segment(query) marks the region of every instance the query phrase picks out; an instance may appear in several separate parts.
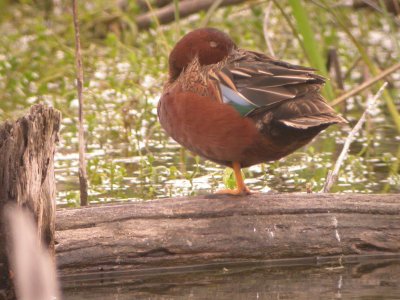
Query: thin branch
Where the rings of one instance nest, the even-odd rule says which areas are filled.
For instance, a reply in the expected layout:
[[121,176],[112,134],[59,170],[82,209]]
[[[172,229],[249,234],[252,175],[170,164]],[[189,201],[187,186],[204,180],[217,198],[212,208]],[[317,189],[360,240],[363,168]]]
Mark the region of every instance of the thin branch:
[[338,88],[342,90],[344,89],[343,76],[341,71],[340,64],[336,48],[333,47],[328,50],[328,66],[327,68],[330,72],[332,68],[334,70],[336,83]]
[[354,89],[340,96],[330,103],[330,105],[334,106],[359,93],[385,77],[396,71],[400,68],[400,63],[398,63],[390,67],[371,79],[366,81],[362,84]]
[[79,28],[78,15],[77,0],[72,0],[73,12],[73,16],[75,35],[75,58],[77,77],[77,89],[79,104],[79,171],[80,193],[80,198],[81,206],[86,206],[88,203],[87,199],[88,197],[88,188],[86,168],[85,149],[85,143],[83,121],[83,99],[82,95],[83,85],[83,66],[81,53],[80,36]]
[[371,98],[367,101],[366,108],[363,114],[357,123],[354,127],[350,132],[344,144],[342,151],[339,156],[335,164],[333,171],[329,171],[323,190],[324,193],[328,193],[333,185],[334,185],[337,179],[340,168],[343,162],[347,158],[349,148],[354,139],[356,134],[360,131],[365,121],[367,116],[375,105],[378,98],[380,97],[387,85],[386,81],[379,90],[375,95],[375,96]]
[[271,1],[270,1],[265,11],[265,13],[263,23],[263,31],[264,37],[269,53],[272,57],[275,57],[275,54],[273,49],[272,44],[269,38],[268,30],[268,26],[269,18],[271,11],[273,2]]
[[353,71],[358,65],[361,62],[362,58],[361,56],[358,56],[357,59],[355,59],[346,71],[344,75],[343,74],[343,79],[345,80],[349,78]]

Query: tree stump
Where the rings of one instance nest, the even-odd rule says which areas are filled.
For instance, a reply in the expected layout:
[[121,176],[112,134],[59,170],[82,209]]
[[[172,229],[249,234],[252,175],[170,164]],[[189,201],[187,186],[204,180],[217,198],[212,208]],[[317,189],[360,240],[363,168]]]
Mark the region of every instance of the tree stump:
[[25,207],[31,211],[36,222],[39,235],[50,252],[54,254],[55,206],[55,195],[56,191],[54,173],[54,154],[60,126],[61,116],[60,112],[42,104],[32,106],[29,113],[14,122],[7,121],[0,125],[0,244],[0,300],[1,298],[1,290],[9,287],[7,251],[6,243],[8,239],[5,232],[3,212],[6,204],[15,203],[20,206]]

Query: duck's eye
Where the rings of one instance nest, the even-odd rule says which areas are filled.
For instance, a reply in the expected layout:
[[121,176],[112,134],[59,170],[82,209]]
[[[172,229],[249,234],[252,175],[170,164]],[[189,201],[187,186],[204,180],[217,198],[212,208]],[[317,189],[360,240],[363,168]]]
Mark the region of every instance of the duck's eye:
[[217,47],[218,45],[215,41],[211,41],[210,43],[210,47],[213,48]]

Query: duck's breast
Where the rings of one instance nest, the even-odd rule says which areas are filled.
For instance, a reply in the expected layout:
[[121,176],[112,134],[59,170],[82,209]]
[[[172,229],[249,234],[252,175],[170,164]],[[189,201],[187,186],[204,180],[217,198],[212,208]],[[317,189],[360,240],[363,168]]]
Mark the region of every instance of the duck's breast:
[[237,111],[227,104],[219,103],[208,97],[199,95],[189,92],[166,92],[160,100],[158,112],[160,123],[169,135],[176,141],[190,150],[200,155],[217,162],[229,165],[233,161],[239,161],[243,160],[243,155],[246,150],[254,145],[255,141],[262,138],[253,121],[242,117]]

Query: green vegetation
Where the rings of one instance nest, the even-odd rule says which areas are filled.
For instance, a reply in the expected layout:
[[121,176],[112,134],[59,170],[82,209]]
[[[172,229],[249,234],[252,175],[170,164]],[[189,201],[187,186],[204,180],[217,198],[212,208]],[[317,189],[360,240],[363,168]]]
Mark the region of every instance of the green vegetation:
[[[296,22],[296,26],[292,26],[296,28],[301,37],[300,41],[302,44],[309,62],[310,62],[311,66],[320,71],[320,73],[326,77],[328,77],[328,72],[326,66],[326,61],[324,58],[324,54],[321,49],[317,40],[316,35],[319,35],[318,31],[314,30],[311,24],[309,19],[310,17],[307,13],[306,9],[302,4],[300,0],[289,0],[288,2],[291,7],[291,11],[294,17]],[[330,82],[328,81],[325,86],[325,92],[328,99],[331,100],[334,98],[334,93]]]
[[[203,25],[216,27],[230,34],[240,47],[265,52],[266,48],[263,32],[264,13],[268,3],[264,1],[251,1],[245,4],[221,8],[217,8],[219,2],[208,10],[184,19],[175,12],[176,22],[161,26],[155,21],[149,30],[138,31],[134,20],[141,12],[135,1],[127,1],[123,8],[118,7],[115,1],[91,0],[80,2],[80,19],[85,81],[84,97],[87,132],[88,171],[90,183],[90,200],[104,202],[207,193],[217,189],[224,176],[227,186],[231,184],[231,174],[223,172],[223,168],[192,155],[167,138],[157,121],[156,110],[158,99],[167,76],[168,53],[182,34]],[[21,115],[32,103],[45,102],[62,111],[63,123],[56,167],[60,204],[77,206],[78,179],[77,174],[77,98],[75,89],[74,40],[70,2],[62,1],[54,6],[50,12],[32,0],[3,3],[0,25],[0,121]],[[326,68],[326,55],[329,48],[335,48],[338,54],[346,90],[350,90],[400,60],[399,34],[391,14],[331,6],[331,1],[305,1],[289,0],[273,5],[268,24],[268,33],[277,57],[291,62],[316,67],[324,75],[332,78],[327,85],[326,94],[330,99],[341,94],[332,74]],[[372,117],[353,145],[334,192],[400,192],[399,164],[400,159],[399,72],[389,77],[390,86]],[[244,171],[250,188],[257,190],[304,191],[309,184],[315,192],[320,190],[329,169],[334,163],[350,128],[335,126],[318,137],[313,143],[281,161],[253,167]],[[340,108],[352,125],[362,113],[366,98],[380,87],[379,81],[374,87],[348,100],[346,105]]]

